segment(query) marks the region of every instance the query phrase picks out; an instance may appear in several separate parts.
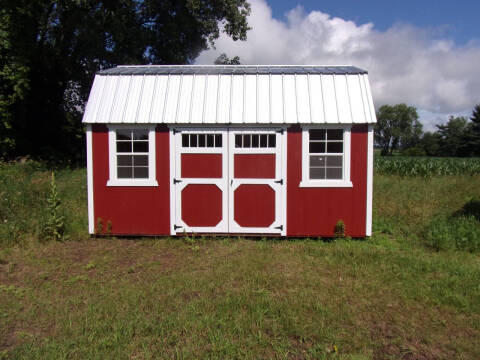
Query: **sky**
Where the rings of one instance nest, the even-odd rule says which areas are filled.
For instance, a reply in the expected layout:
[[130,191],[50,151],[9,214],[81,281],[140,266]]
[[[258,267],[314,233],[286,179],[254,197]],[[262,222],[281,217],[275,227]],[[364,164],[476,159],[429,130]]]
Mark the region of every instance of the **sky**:
[[215,58],[223,52],[230,57],[239,56],[242,64],[285,64],[354,65],[368,70],[375,106],[387,104],[407,103],[416,107],[425,130],[435,130],[435,124],[445,123],[450,115],[470,115],[474,106],[480,103],[480,27],[478,21],[480,10],[480,2],[461,0],[451,1],[419,0],[415,1],[355,0],[344,1],[324,0],[320,1],[308,0],[295,1],[281,0],[248,0],[253,5],[248,24],[252,27],[245,42],[234,41],[223,34],[216,42],[215,49],[204,51],[196,61],[200,64],[212,64]]

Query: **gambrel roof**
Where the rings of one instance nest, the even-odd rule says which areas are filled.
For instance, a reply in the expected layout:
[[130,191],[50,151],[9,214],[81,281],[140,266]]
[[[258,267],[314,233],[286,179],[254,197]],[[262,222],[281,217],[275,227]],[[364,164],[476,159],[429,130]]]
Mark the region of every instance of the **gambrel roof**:
[[206,66],[202,65],[148,66],[120,66],[98,72],[94,81],[83,119],[83,123],[151,123],[184,124],[327,124],[375,123],[376,120],[367,71],[351,66],[220,65]]

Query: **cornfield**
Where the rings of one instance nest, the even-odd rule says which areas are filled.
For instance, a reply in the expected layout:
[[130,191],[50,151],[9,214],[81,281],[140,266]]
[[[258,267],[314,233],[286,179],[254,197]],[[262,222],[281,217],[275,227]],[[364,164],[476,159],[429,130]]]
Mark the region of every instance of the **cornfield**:
[[428,177],[438,175],[471,175],[480,174],[480,158],[445,158],[423,157],[402,157],[398,156],[388,157],[375,156],[374,165],[375,172],[379,174],[409,176],[419,176]]

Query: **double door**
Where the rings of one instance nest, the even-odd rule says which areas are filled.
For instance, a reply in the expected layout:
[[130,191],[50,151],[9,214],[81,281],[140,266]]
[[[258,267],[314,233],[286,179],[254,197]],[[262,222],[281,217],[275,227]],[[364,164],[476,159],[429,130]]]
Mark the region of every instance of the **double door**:
[[285,235],[285,146],[285,133],[283,128],[203,128],[199,129],[178,127],[171,130],[171,148],[174,153],[172,175],[172,234],[189,233],[220,233],[271,234]]

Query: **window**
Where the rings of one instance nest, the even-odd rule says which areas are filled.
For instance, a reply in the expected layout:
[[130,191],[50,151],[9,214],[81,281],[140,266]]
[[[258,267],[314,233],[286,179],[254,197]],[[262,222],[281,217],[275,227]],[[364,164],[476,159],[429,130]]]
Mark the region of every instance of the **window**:
[[222,148],[222,134],[204,133],[190,133],[188,134],[182,134],[182,147],[185,148]]
[[235,148],[276,148],[276,138],[275,134],[262,134],[254,133],[250,134],[235,134]]
[[155,128],[114,126],[109,128],[109,142],[110,178],[107,184],[109,186],[154,186],[158,185],[155,179]]
[[301,187],[351,187],[350,176],[350,126],[346,127],[330,127],[322,128],[308,127],[303,129],[302,134],[302,178]]

